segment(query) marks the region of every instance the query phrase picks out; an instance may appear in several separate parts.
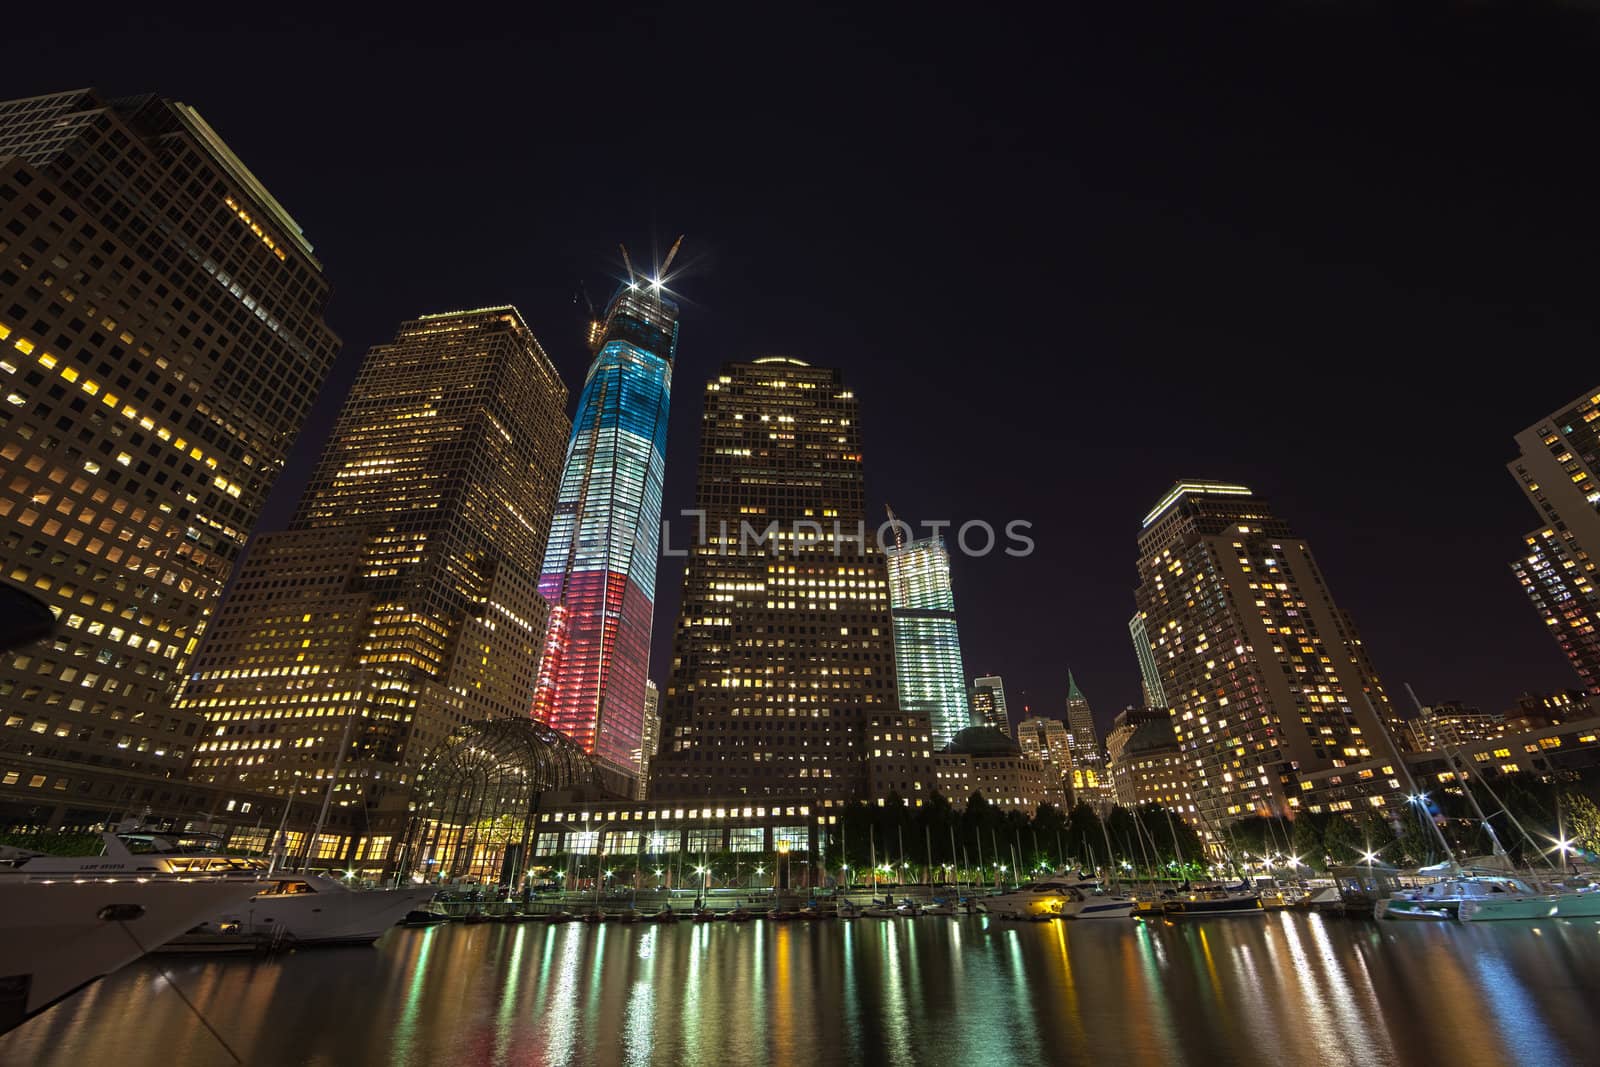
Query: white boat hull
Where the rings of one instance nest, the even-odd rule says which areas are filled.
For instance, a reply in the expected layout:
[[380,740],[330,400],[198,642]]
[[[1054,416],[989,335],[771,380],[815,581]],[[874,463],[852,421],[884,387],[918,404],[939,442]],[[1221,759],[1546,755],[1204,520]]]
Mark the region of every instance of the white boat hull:
[[[238,904],[252,892],[251,884],[220,881],[46,881],[0,876],[0,1032],[7,1030],[72,993],[190,929],[208,915]],[[128,916],[120,920],[100,917],[109,906]]]
[[1066,902],[1059,913],[1059,918],[1075,920],[1130,919],[1138,903],[1130,898],[1108,897],[1097,898],[1091,896],[1080,902]]
[[374,942],[408,913],[431,899],[438,890],[430,887],[359,891],[336,889],[312,893],[256,895],[236,907],[217,913],[167,946],[168,950],[222,950],[234,945],[243,950],[264,942],[300,945],[367,944]]

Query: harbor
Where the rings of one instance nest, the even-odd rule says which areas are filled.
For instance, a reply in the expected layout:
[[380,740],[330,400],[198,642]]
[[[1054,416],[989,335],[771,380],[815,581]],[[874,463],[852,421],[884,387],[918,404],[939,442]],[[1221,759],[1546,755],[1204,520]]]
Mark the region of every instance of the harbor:
[[1588,991],[1600,983],[1600,925],[1591,921],[1473,924],[1381,923],[1283,910],[1255,918],[1018,923],[987,917],[642,925],[451,923],[433,929],[393,929],[373,947],[302,950],[254,958],[148,958],[118,972],[0,1039],[0,1062],[39,1065],[115,1062],[121,1067],[232,1064],[223,1040],[249,1063],[349,1064],[828,1063],[1329,1063],[1575,1064],[1592,1061],[1594,1026]]

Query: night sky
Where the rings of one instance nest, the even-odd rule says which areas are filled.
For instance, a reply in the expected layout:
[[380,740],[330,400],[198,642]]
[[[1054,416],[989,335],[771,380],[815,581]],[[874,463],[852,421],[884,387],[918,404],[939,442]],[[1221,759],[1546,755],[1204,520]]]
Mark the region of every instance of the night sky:
[[[328,313],[345,351],[269,507],[264,529],[284,525],[363,353],[416,314],[508,302],[518,304],[578,395],[586,362],[576,284],[603,303],[620,272],[619,239],[643,263],[686,232],[676,285],[685,300],[668,457],[667,514],[690,505],[703,381],[724,361],[778,353],[841,368],[862,400],[870,499],[909,518],[1031,520],[1038,547],[1032,558],[957,559],[953,573],[968,674],[1003,674],[1012,705],[1061,715],[1069,665],[1104,722],[1140,692],[1128,635],[1139,519],[1178,476],[1239,480],[1258,488],[1310,543],[1389,685],[1502,711],[1520,691],[1578,685],[1506,566],[1538,518],[1506,471],[1515,432],[1599,382],[1596,365],[1596,91],[1600,30],[1584,4],[1529,17],[1514,5],[1445,5],[1399,17],[1374,6],[1303,2],[1201,24],[1130,4],[1006,17],[996,5],[967,5],[949,22],[934,4],[874,18],[753,4],[719,17],[528,8],[521,25],[480,9],[458,26],[441,7],[427,20],[340,26],[264,11],[235,25],[222,7],[185,22],[127,15],[21,25],[9,10],[0,91],[5,99],[91,85],[112,96],[153,90],[195,105],[305,228],[335,289]],[[670,560],[660,574],[652,677],[666,681],[680,573]]]

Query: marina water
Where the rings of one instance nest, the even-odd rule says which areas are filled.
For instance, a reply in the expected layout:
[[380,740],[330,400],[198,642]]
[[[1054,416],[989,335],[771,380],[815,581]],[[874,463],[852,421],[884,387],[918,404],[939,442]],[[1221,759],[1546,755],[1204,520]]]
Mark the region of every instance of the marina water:
[[1018,924],[983,917],[656,926],[468,925],[392,930],[373,948],[305,950],[265,958],[148,958],[90,987],[0,1040],[0,1064],[105,1064],[129,1067],[230,1064],[232,1059],[169,986],[164,969],[244,1062],[254,1064],[847,1064],[1197,1064],[1573,1064],[1597,1062],[1600,1038],[1591,992],[1600,987],[1600,925],[1593,921],[1479,924],[1389,924],[1283,912],[1255,918]]

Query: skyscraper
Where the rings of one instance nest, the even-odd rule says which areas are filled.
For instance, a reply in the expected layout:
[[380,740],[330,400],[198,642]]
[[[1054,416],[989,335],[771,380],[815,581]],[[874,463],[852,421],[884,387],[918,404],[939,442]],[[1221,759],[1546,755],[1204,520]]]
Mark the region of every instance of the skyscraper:
[[1104,807],[1115,801],[1090,706],[1069,669],[1066,705],[1067,736],[1072,759],[1072,785],[1075,801]]
[[654,681],[647,680],[642,725],[641,744],[636,762],[640,770],[637,795],[642,799],[647,793],[650,765],[659,745],[660,727],[659,689]]
[[1136,611],[1129,622],[1129,631],[1141,677],[1141,684],[1145,705],[1153,707],[1165,707],[1167,702],[1146,628],[1144,613]]
[[191,106],[154,96],[109,100],[81,90],[0,103],[0,383],[9,402],[0,407],[0,450],[8,474],[0,492],[0,559],[5,577],[41,597],[58,616],[53,639],[0,658],[0,766],[5,779],[63,804],[136,808],[165,799],[162,782],[181,776],[200,732],[201,720],[171,706],[179,681],[340,344],[322,316],[330,288],[299,226]]
[[705,514],[700,533],[688,550],[671,677],[663,700],[662,735],[651,786],[652,798],[703,796],[816,797],[827,806],[862,792],[869,718],[896,705],[895,662],[884,560],[865,521],[859,405],[838,371],[779,356],[730,364],[706,388],[695,505]]
[[425,316],[401,325],[394,340],[369,351],[289,529],[256,537],[184,688],[180,706],[207,719],[207,738],[198,746],[193,773],[198,780],[320,797],[342,750],[345,754],[336,796],[340,805],[401,806],[418,763],[457,726],[472,720],[526,715],[535,682],[535,665],[547,609],[536,583],[567,431],[566,388],[516,309],[497,307]]
[[1073,762],[1068,730],[1061,720],[1040,716],[1034,716],[1023,720],[1017,726],[1016,739],[1024,756],[1039,762],[1049,769],[1061,789],[1071,788]]
[[616,295],[590,336],[595,353],[574,420],[539,585],[552,608],[532,711],[533,717],[561,730],[604,763],[637,779],[653,613],[671,376],[677,341],[678,307],[658,285],[631,280]]
[[1600,390],[1589,392],[1515,436],[1521,455],[1508,466],[1531,502],[1540,511],[1545,524],[1525,536],[1526,551],[1511,566],[1534,607],[1591,694],[1600,694],[1600,590],[1596,586],[1600,564]]
[[931,724],[934,747],[943,747],[971,722],[950,578],[949,556],[941,537],[931,537],[886,549],[900,707],[902,711],[926,713]]
[[[1360,764],[1392,758],[1390,743],[1380,735],[1392,711],[1354,627],[1335,602],[1306,542],[1246,486],[1206,482],[1178,482],[1145,517],[1139,539],[1137,607],[1144,616],[1180,747],[1194,769],[1194,800],[1209,827],[1250,814],[1283,814],[1302,806],[1300,783],[1306,775],[1349,767],[1353,779]],[[1400,789],[1391,764],[1366,768]]]
[[999,730],[1007,736],[1011,736],[1011,731],[1005,693],[1002,680],[999,676],[986,676],[974,679],[970,705],[972,725],[989,726]]

